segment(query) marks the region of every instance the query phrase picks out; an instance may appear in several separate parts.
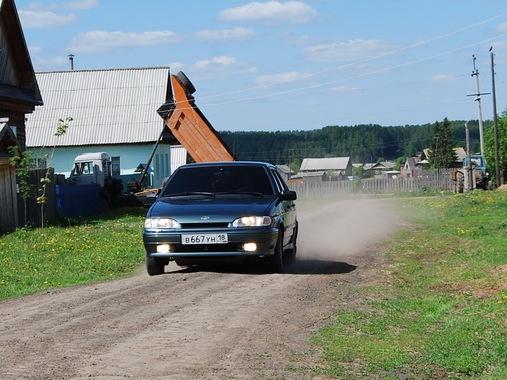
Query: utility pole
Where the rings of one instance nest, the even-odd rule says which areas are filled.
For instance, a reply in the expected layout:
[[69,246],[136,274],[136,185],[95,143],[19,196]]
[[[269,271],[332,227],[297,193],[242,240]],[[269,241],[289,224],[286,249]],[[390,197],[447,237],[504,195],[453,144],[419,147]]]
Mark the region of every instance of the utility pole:
[[464,187],[466,191],[469,191],[473,189],[472,166],[471,162],[470,143],[469,126],[469,122],[467,121],[465,122],[466,140],[466,168],[464,167],[465,176],[464,177]]
[[481,155],[484,155],[484,135],[483,137],[484,131],[482,118],[481,95],[490,94],[488,93],[483,93],[481,94],[480,90],[479,79],[479,72],[475,65],[476,59],[475,55],[473,55],[473,65],[474,69],[471,75],[476,78],[476,87],[477,93],[468,95],[469,96],[475,96],[478,106],[479,129],[480,141],[480,151]]
[[498,123],[496,103],[495,75],[494,64],[494,55],[492,51],[494,47],[491,47],[489,51],[490,51],[491,61],[492,89],[493,108],[494,128],[494,143],[495,165],[495,170],[496,186],[498,187],[503,184],[503,178],[501,178],[499,166],[499,160]]

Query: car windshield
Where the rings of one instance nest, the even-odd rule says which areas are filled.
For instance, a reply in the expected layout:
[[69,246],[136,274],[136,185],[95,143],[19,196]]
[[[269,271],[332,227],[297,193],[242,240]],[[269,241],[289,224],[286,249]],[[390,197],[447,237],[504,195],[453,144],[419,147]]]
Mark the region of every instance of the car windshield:
[[223,166],[200,166],[180,168],[169,181],[161,195],[163,197],[183,195],[208,195],[231,194],[273,195],[274,192],[265,169],[259,166],[242,166],[238,165],[230,166],[225,165]]

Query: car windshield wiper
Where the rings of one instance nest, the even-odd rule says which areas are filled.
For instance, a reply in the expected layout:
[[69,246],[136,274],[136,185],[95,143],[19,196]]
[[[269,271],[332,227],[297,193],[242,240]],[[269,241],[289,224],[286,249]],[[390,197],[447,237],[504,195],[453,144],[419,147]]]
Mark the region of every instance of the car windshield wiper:
[[215,193],[210,192],[194,191],[187,191],[185,192],[169,194],[164,194],[163,193],[162,198],[171,197],[175,197],[194,196],[200,196],[211,197],[215,197]]
[[246,191],[236,190],[238,191],[219,192],[215,194],[218,195],[248,195],[258,197],[263,197],[264,195],[264,194],[260,192]]

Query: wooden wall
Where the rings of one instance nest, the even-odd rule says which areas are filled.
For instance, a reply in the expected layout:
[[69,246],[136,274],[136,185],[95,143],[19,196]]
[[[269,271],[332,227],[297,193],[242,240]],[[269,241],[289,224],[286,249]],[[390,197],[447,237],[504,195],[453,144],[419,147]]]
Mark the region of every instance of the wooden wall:
[[18,225],[18,211],[16,199],[17,199],[16,190],[16,177],[14,169],[9,163],[7,158],[0,158],[0,234],[14,230]]

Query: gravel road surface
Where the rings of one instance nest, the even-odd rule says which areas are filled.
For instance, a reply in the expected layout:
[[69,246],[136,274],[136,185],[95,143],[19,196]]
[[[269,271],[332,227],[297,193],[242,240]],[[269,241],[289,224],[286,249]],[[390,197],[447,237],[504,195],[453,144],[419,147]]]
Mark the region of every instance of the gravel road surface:
[[384,258],[377,245],[399,225],[401,219],[386,201],[367,199],[348,199],[313,208],[306,206],[299,209],[300,231],[297,262],[285,274],[272,274],[257,268],[233,265],[185,269],[171,263],[163,276],[149,277],[144,270],[131,277],[115,281],[51,291],[0,302],[0,379],[154,379],[324,379],[304,370],[308,366],[323,365],[319,349],[308,342],[310,338],[338,309],[359,307],[364,300],[358,288],[383,276]]

